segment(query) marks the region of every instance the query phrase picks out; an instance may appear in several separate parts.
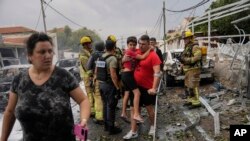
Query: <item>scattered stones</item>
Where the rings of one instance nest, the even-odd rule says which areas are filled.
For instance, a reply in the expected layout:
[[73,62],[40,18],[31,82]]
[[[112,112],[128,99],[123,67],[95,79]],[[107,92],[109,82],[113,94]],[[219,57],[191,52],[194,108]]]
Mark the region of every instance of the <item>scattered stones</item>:
[[229,100],[230,101],[226,104],[229,106],[235,104],[236,100],[234,99],[233,99]]

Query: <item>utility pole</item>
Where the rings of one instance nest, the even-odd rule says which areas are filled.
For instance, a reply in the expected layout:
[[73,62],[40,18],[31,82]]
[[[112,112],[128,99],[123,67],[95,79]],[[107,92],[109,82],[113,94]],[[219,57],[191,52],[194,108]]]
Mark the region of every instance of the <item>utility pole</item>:
[[208,49],[211,49],[211,9],[209,9],[208,14]]
[[165,8],[165,1],[163,1],[163,21],[164,33],[162,34],[164,34],[163,38],[164,44],[164,54],[166,51],[166,21]]
[[43,20],[44,28],[44,32],[47,33],[46,23],[45,18],[46,17],[45,14],[43,5],[44,1],[45,0],[40,0],[41,2],[41,7]]
[[125,49],[124,40],[123,36],[121,36],[121,49]]

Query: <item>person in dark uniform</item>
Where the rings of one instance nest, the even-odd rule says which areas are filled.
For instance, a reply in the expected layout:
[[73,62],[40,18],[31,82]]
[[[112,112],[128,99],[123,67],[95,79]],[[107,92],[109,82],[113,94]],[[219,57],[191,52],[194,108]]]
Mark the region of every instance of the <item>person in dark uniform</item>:
[[158,48],[156,40],[156,38],[152,37],[150,39],[150,44],[153,48],[154,46],[154,50],[160,59],[162,63],[161,62],[160,68],[161,66],[161,70],[163,70],[163,56],[162,51]]

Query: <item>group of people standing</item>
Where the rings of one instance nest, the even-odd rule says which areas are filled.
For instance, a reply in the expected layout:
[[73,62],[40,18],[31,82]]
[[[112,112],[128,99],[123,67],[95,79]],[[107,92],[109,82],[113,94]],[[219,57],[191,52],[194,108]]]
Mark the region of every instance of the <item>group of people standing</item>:
[[[92,42],[91,38],[87,36],[82,37],[81,42],[83,48],[79,55],[80,63],[81,75],[85,83],[86,90],[91,104],[91,111],[94,116],[94,122],[100,124],[104,124],[104,130],[109,132],[109,134],[118,134],[123,130],[115,126],[115,118],[116,108],[120,95],[123,95],[123,100],[121,118],[128,120],[126,109],[129,100],[130,100],[131,116],[130,115],[131,129],[124,137],[124,139],[128,139],[138,137],[136,123],[145,121],[140,114],[140,107],[145,106],[147,110],[151,124],[149,132],[152,136],[154,132],[155,126],[153,125],[154,121],[154,106],[156,94],[161,75],[162,61],[162,52],[156,47],[156,38],[151,38],[147,35],[143,35],[137,41],[137,38],[133,36],[127,37],[127,49],[123,53],[116,45],[116,39],[114,35],[107,36],[106,42],[99,42],[94,45],[94,50],[90,47]],[[104,70],[98,69],[99,65],[99,57],[105,58],[105,62],[107,67],[108,80],[98,79],[105,74],[98,72]],[[139,49],[136,48],[139,43]]]
[[[129,99],[130,101],[130,116],[131,130],[122,138],[127,139],[135,138],[138,136],[137,129],[137,123],[141,123],[145,121],[141,115],[141,107],[145,107],[147,111],[150,123],[149,135],[153,135],[155,131],[154,118],[155,113],[154,108],[157,90],[161,79],[163,66],[163,59],[162,54],[156,45],[156,38],[151,38],[147,35],[143,35],[138,39],[133,36],[127,37],[127,49],[123,53],[116,45],[117,40],[114,35],[108,36],[105,42],[99,42],[95,44],[93,50],[91,37],[87,36],[82,37],[80,41],[82,49],[79,55],[80,65],[80,74],[81,78],[84,82],[87,95],[83,92],[74,76],[66,70],[52,65],[52,61],[54,53],[52,39],[46,33],[34,33],[28,39],[26,44],[27,48],[28,60],[31,65],[31,67],[15,76],[9,94],[9,101],[4,114],[1,137],[0,141],[7,141],[16,119],[17,118],[20,122],[23,132],[23,140],[28,141],[48,141],[52,140],[63,141],[74,141],[75,137],[73,133],[74,123],[70,102],[70,98],[74,99],[80,106],[80,126],[86,127],[90,115],[93,115],[95,123],[104,125],[104,131],[106,131],[111,135],[121,133],[123,130],[115,125],[115,117],[117,104],[122,92],[123,97],[121,118],[128,119],[126,108]],[[184,35],[185,45],[185,49],[181,57],[181,61],[185,72],[185,80],[187,104],[196,107],[200,106],[198,89],[199,81],[201,52],[193,42],[193,35],[186,33]],[[138,43],[138,49],[136,48]]]

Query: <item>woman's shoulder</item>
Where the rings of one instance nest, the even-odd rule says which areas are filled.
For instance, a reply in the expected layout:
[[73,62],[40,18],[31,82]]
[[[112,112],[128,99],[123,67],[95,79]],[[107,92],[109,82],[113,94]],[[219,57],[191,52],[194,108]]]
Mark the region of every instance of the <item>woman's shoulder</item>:
[[28,72],[29,68],[25,68],[21,70],[19,70],[19,71],[15,76],[14,74],[14,78],[20,78],[28,75]]
[[12,85],[17,86],[19,84],[23,84],[23,81],[28,81],[29,79],[28,80],[29,76],[28,71],[29,68],[24,68],[26,69],[21,70],[16,74],[13,76],[9,77],[12,81]]
[[68,71],[63,68],[55,66],[55,70],[54,70],[56,74],[61,74],[59,75],[64,76],[70,74]]

